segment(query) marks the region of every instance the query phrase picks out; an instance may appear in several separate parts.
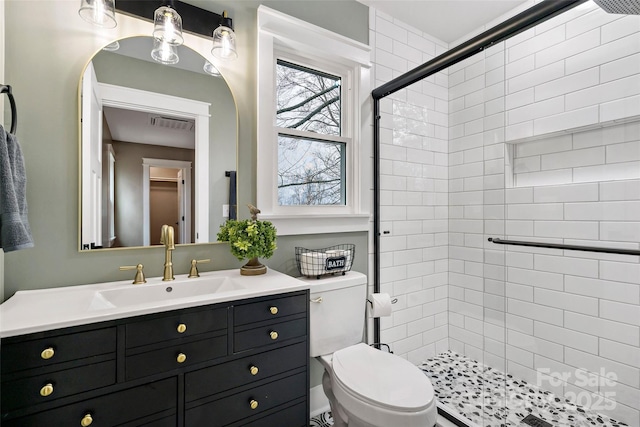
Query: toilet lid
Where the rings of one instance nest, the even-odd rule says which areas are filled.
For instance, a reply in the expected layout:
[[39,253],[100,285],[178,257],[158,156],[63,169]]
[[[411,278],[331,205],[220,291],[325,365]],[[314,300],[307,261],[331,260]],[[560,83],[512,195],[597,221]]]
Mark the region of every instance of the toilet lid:
[[333,354],[332,366],[334,373],[334,378],[346,389],[372,404],[397,411],[417,411],[427,407],[434,398],[434,392],[430,381],[422,371],[410,362],[393,354],[375,349],[362,343],[338,351]]

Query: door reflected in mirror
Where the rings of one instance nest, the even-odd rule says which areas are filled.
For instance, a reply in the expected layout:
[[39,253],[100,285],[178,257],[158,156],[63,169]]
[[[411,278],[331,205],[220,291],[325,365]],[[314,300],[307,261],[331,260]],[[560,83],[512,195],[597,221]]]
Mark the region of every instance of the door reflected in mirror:
[[237,110],[231,91],[223,78],[205,73],[207,59],[184,45],[178,48],[179,62],[174,65],[159,64],[150,57],[154,39],[150,37],[134,37],[118,40],[119,50],[100,50],[89,62],[83,74],[80,86],[81,139],[80,250],[158,245],[161,224],[173,225],[176,230],[176,244],[215,242],[219,225],[227,219],[222,212],[228,211],[230,184],[226,171],[237,170]]

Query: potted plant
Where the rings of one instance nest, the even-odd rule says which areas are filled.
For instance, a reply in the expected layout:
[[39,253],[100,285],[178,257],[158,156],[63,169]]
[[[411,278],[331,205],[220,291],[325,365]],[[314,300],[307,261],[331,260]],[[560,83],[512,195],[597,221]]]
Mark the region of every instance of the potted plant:
[[251,219],[241,220],[230,219],[220,226],[220,230],[216,237],[220,241],[226,241],[230,243],[230,249],[232,254],[240,260],[246,259],[250,260],[241,269],[241,275],[258,275],[266,273],[267,267],[261,264],[258,258],[270,258],[273,254],[276,248],[276,229],[271,222],[258,220],[257,215],[260,211],[252,205],[248,205],[252,215]]

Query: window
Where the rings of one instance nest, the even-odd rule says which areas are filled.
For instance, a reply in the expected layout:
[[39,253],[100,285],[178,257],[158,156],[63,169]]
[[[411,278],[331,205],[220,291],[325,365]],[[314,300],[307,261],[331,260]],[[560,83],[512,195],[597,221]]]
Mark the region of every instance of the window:
[[276,83],[276,100],[277,104],[276,117],[277,126],[284,128],[291,128],[331,135],[341,135],[341,77],[332,75],[284,61],[278,59],[276,67],[277,72]]
[[[278,59],[276,67],[276,126],[278,130],[278,203],[282,206],[309,205],[346,205],[346,142],[333,140],[331,136],[341,136],[342,131],[341,104],[341,77],[328,74]],[[309,135],[305,137],[289,134],[289,129],[296,129]],[[328,139],[318,139],[316,135],[325,135]]]
[[278,234],[299,234],[367,230],[369,217],[370,159],[371,123],[361,118],[361,110],[372,110],[369,104],[369,47],[362,44],[260,5],[258,12],[259,37],[258,48],[258,127],[257,204],[262,212],[261,218],[273,221],[278,229]]

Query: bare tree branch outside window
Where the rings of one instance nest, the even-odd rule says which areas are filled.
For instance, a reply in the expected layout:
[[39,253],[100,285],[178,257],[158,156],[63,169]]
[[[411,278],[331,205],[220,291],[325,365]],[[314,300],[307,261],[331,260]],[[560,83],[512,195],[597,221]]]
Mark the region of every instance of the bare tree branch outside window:
[[[280,205],[345,205],[344,174],[345,147],[343,143],[322,141],[311,138],[303,138],[280,134],[278,140],[278,196]],[[341,135],[341,78],[282,61],[277,62],[277,103],[276,126],[283,128],[288,128],[326,135]]]

